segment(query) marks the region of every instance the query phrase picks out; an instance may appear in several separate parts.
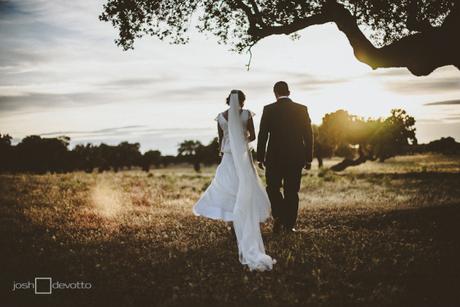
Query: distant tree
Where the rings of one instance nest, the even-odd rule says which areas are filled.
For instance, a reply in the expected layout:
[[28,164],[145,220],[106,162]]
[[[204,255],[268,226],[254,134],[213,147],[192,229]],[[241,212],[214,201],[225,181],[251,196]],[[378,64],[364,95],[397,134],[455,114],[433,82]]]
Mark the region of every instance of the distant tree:
[[68,160],[68,147],[70,139],[68,137],[48,138],[42,138],[36,135],[26,137],[17,145],[16,150],[19,170],[26,171],[30,171],[38,173],[44,173],[48,171],[55,172],[63,172],[67,170]]
[[322,150],[322,151],[323,156],[329,157],[333,155],[350,159],[356,154],[360,152],[359,147],[365,148],[373,131],[370,120],[367,121],[360,117],[350,114],[344,110],[338,110],[332,113],[329,113],[324,116],[321,124],[318,128],[318,139],[315,141]]
[[202,146],[203,146],[201,142],[200,141],[190,140],[185,140],[179,144],[178,152],[178,156],[187,157],[195,156],[198,149]]
[[206,165],[210,165],[215,164],[219,162],[219,144],[218,139],[216,136],[209,144],[205,146],[199,146],[196,151],[197,157],[200,162]]
[[432,141],[425,145],[424,151],[440,153],[445,154],[460,154],[460,143],[455,141],[456,140],[452,137],[442,137],[441,139]]
[[193,164],[195,169],[199,171],[202,163],[206,165],[214,164],[219,162],[219,147],[217,138],[213,139],[208,145],[204,146],[198,141],[184,141],[179,148],[181,154],[177,157],[169,155],[163,157],[160,151],[150,150],[141,155],[139,151],[140,145],[136,143],[123,142],[115,146],[102,143],[98,145],[88,144],[77,144],[73,150],[67,150],[71,138],[65,136],[57,138],[44,138],[34,135],[25,137],[17,146],[11,145],[11,135],[0,135],[0,171],[21,171],[38,173],[53,172],[65,172],[77,170],[82,170],[89,173],[96,169],[100,172],[111,170],[117,171],[125,167],[139,166],[148,171],[153,164],[156,168],[162,165],[166,167],[175,163],[187,162]]
[[11,142],[12,138],[9,134],[0,134],[0,149],[3,149],[11,146]]
[[92,172],[96,167],[99,172],[107,171],[111,169],[115,171],[125,168],[130,168],[142,164],[142,155],[140,152],[140,143],[134,143],[122,142],[117,145],[109,145],[102,143],[99,145],[85,144],[87,145],[80,144],[75,146],[71,153],[72,160],[75,167],[77,169],[83,170],[87,172]]
[[460,155],[460,143],[456,141],[453,137],[441,137],[440,139],[432,141],[427,144],[416,144],[408,146],[408,151],[412,153],[438,153],[448,155]]
[[96,155],[95,153],[96,149],[94,145],[90,144],[79,144],[72,150],[73,154],[74,166],[77,169],[82,170],[86,172],[91,173],[97,165],[96,158],[95,160]]
[[323,167],[323,159],[332,157],[334,153],[334,147],[332,143],[328,143],[328,139],[322,126],[312,125],[313,134],[314,142],[314,158],[316,158],[318,162],[318,167],[321,168]]
[[179,144],[178,152],[178,156],[177,156],[179,161],[187,162],[193,164],[196,171],[200,171],[201,166],[200,165],[199,155],[198,155],[202,149],[203,145],[200,141],[188,140],[186,140]]
[[198,21],[197,27],[199,31],[215,35],[221,43],[233,45],[235,50],[239,52],[247,51],[259,41],[269,36],[283,34],[298,37],[297,31],[313,26],[332,22],[336,24],[338,29],[346,35],[356,58],[374,69],[384,67],[407,67],[411,73],[418,76],[430,74],[436,68],[447,65],[454,65],[460,69],[460,45],[458,41],[460,25],[460,4],[458,0],[407,0],[401,1],[379,0],[315,0],[307,1],[285,0],[225,0],[219,1],[204,0],[107,0],[99,19],[111,23],[120,32],[116,43],[126,50],[133,47],[134,40],[146,34],[177,44],[188,43],[187,31],[193,19]]
[[323,118],[321,125],[313,128],[315,140],[315,156],[318,160],[321,167],[322,165],[322,159],[333,155],[337,156],[344,157],[343,161],[330,168],[335,171],[340,171],[350,166],[358,165],[367,161],[378,159],[382,162],[389,157],[402,153],[410,143],[416,143],[414,123],[415,125],[415,119],[407,114],[404,110],[395,109],[391,111],[391,116],[385,119],[366,119],[350,114],[344,110],[338,110],[335,112],[326,114]]
[[160,151],[156,150],[150,150],[145,152],[142,156],[141,161],[141,166],[144,171],[148,172],[151,166],[153,165],[157,168],[159,167],[162,161],[162,156]]
[[117,169],[126,167],[130,169],[133,166],[138,165],[141,160],[142,156],[140,152],[140,143],[129,143],[125,141],[116,146],[115,151],[115,165],[114,165]]
[[214,164],[219,162],[219,147],[218,138],[214,138],[207,146],[203,145],[200,141],[192,140],[186,140],[179,144],[177,160],[180,161],[189,163],[193,164],[195,170],[199,172],[201,168],[201,164],[209,165]]
[[387,159],[402,153],[407,146],[411,144],[417,144],[417,140],[415,134],[415,121],[414,117],[408,115],[405,110],[397,109],[391,110],[391,116],[385,119],[380,127],[373,136],[371,142],[374,155],[382,162]]
[[346,142],[347,134],[346,130],[349,126],[349,124],[352,120],[352,116],[348,112],[344,110],[338,110],[334,112],[326,114],[323,118],[320,128],[324,136],[328,136],[323,141],[328,144],[335,149],[341,145],[341,144]]
[[99,172],[109,171],[112,167],[114,167],[114,171],[118,171],[118,167],[115,167],[117,159],[115,153],[114,146],[108,145],[104,143],[101,143],[100,145],[95,148],[95,154],[94,158]]
[[178,160],[176,156],[170,155],[166,155],[161,158],[161,163],[164,167],[168,167],[170,165],[178,162]]
[[14,149],[12,145],[11,144],[12,137],[10,135],[6,134],[0,134],[0,171],[4,171],[11,170],[14,157],[14,152],[13,154]]

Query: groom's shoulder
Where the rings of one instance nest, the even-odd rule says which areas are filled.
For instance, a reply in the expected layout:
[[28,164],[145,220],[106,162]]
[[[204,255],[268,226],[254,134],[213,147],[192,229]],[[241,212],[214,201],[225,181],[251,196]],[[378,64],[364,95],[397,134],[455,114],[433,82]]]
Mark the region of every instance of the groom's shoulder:
[[273,108],[276,104],[276,102],[274,102],[269,104],[268,104],[264,106],[264,111],[267,110],[269,110]]
[[305,104],[298,103],[293,101],[294,102],[292,102],[295,107],[299,109],[308,110],[307,106],[303,105]]

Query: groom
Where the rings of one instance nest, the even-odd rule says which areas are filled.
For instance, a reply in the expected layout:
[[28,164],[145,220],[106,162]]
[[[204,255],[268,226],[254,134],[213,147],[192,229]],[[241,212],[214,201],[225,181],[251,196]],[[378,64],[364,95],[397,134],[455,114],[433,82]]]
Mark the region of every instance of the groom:
[[[309,170],[311,166],[313,146],[313,140],[311,123],[307,108],[303,105],[293,102],[289,97],[290,93],[287,83],[282,80],[275,84],[273,89],[277,102],[264,106],[258,137],[257,156],[258,164],[261,169],[266,168],[266,189],[271,203],[272,213],[274,220],[273,232],[278,233],[282,230],[292,232],[296,231],[294,227],[296,223],[299,199],[298,194],[300,188],[302,168]],[[284,197],[280,191],[281,186],[283,186]]]

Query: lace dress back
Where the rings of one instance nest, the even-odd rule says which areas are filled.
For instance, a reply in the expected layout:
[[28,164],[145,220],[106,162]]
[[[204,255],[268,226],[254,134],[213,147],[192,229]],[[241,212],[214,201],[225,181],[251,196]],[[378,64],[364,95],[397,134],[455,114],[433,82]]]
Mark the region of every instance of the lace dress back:
[[[220,151],[222,153],[231,153],[230,142],[229,144],[228,125],[228,121],[225,117],[223,112],[218,114],[218,115],[215,119],[218,123],[223,132],[223,136],[221,144]],[[252,111],[245,109],[243,109],[241,115],[241,123],[243,126],[244,131],[246,135],[248,135],[247,126],[247,124],[250,118],[251,118],[255,115]]]

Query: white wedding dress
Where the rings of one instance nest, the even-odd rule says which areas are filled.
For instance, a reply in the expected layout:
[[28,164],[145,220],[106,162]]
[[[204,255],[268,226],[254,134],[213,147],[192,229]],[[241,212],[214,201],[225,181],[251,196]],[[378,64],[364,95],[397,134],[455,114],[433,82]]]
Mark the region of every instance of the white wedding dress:
[[221,150],[223,154],[222,160],[216,170],[216,174],[211,183],[194,207],[193,211],[195,215],[226,221],[233,221],[234,228],[238,245],[239,259],[242,264],[248,266],[250,270],[271,270],[276,261],[266,254],[260,230],[260,223],[265,221],[270,216],[270,203],[265,190],[262,185],[255,169],[249,149],[247,134],[247,122],[254,114],[247,110],[241,110],[237,94],[232,93],[230,97],[230,107],[227,121],[221,112],[216,119],[223,131]]

